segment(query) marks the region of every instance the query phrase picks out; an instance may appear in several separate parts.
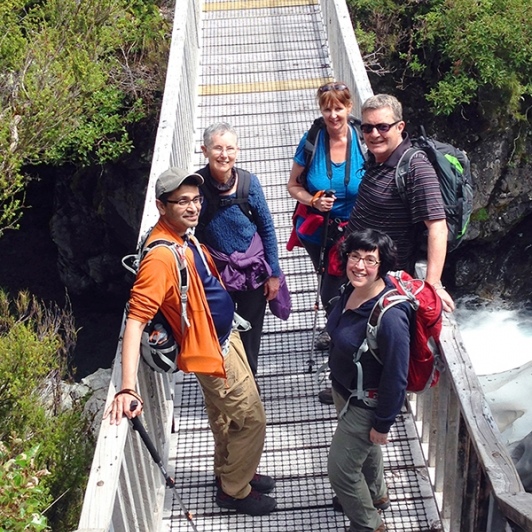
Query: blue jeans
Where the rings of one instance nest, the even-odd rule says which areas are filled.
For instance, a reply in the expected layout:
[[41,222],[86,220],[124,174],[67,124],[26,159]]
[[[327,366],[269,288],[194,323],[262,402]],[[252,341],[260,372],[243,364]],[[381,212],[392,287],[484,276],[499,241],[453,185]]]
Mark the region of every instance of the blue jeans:
[[[349,407],[338,423],[331,445],[328,458],[328,473],[330,482],[343,508],[344,513],[350,520],[349,532],[374,532],[383,522],[372,502],[387,495],[387,488],[384,480],[382,451],[380,446],[372,443],[369,438],[374,414],[373,411],[353,406]],[[343,408],[346,401],[333,389],[333,398],[338,413]]]

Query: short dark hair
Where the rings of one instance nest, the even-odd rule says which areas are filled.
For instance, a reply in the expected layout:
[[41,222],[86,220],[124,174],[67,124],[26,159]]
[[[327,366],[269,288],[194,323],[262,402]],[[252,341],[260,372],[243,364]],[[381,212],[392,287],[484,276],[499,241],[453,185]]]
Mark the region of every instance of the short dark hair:
[[343,268],[345,269],[347,262],[347,256],[354,251],[361,250],[369,252],[378,250],[380,261],[378,273],[379,277],[384,278],[389,271],[395,269],[397,260],[397,249],[392,239],[385,233],[381,231],[372,229],[363,229],[365,230],[355,231],[348,235],[341,245],[340,252]]

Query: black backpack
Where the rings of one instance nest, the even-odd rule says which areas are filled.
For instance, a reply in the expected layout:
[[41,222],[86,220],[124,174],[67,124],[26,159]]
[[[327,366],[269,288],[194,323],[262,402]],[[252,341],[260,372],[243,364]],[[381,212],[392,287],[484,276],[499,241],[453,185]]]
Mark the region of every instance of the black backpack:
[[[151,321],[147,323],[142,333],[140,350],[143,360],[154,370],[161,373],[172,373],[178,371],[178,361],[179,347],[174,338],[171,327],[160,309],[159,309]],[[176,243],[163,239],[154,240],[146,246],[146,242],[153,228],[151,228],[142,237],[135,254],[124,256],[121,264],[130,272],[136,276],[143,258],[152,250],[161,246],[167,247],[173,254],[175,259],[180,289],[180,297],[183,308],[181,324],[183,330],[187,325],[188,320],[186,311],[187,305],[187,295],[189,284],[188,272],[186,263],[183,259]]]
[[210,176],[208,165],[197,172],[205,178],[205,183],[199,187],[206,200],[206,208],[202,210],[198,225],[194,233],[198,236],[201,235],[220,208],[228,207],[233,205],[238,204],[244,214],[253,222],[253,213],[248,201],[251,182],[251,175],[248,171],[238,168],[236,169],[238,176],[238,181],[236,193],[236,197],[228,197],[220,196],[216,190],[207,183]]
[[447,143],[440,142],[427,136],[422,125],[420,137],[412,139],[413,147],[406,150],[402,156],[397,166],[395,175],[396,183],[401,198],[407,205],[406,188],[406,181],[410,168],[410,163],[412,156],[420,151],[424,152],[435,169],[439,182],[445,210],[448,229],[448,236],[447,251],[452,251],[458,247],[466,233],[473,207],[473,181],[470,162],[465,151],[459,149]]

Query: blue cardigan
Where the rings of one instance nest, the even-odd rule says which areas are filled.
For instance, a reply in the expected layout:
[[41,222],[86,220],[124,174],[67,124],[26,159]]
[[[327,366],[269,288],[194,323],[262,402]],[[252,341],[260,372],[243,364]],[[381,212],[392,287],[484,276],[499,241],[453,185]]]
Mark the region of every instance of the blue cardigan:
[[[410,321],[413,311],[406,302],[386,310],[379,327],[377,339],[382,366],[370,352],[364,353],[360,360],[363,370],[363,389],[377,389],[378,399],[373,426],[379,433],[388,433],[405,400],[408,369],[410,338]],[[330,314],[327,324],[327,330],[331,338],[329,356],[332,384],[336,391],[347,400],[351,390],[356,388],[357,371],[353,358],[366,336],[366,326],[372,309],[381,295],[395,286],[386,278],[386,287],[380,294],[353,310],[344,310],[348,298],[354,288],[349,284]],[[352,397],[351,404],[357,407],[370,408],[360,400]]]
[[[201,241],[211,247],[228,255],[236,251],[245,252],[248,248],[255,233],[259,233],[263,243],[266,261],[272,269],[272,276],[279,277],[281,272],[279,264],[277,239],[273,220],[260,183],[256,175],[251,174],[251,180],[248,200],[253,216],[253,222],[243,213],[239,205],[233,205],[219,209],[204,230]],[[236,197],[236,193],[224,197]],[[205,203],[202,209],[206,209],[207,205]]]

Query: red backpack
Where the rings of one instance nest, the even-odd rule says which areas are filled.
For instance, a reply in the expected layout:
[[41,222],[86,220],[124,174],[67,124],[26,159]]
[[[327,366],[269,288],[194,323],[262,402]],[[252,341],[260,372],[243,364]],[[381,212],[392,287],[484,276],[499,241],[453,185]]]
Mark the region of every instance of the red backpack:
[[386,310],[400,303],[405,302],[409,303],[414,310],[414,319],[411,325],[410,350],[407,391],[414,392],[421,392],[437,384],[439,379],[440,357],[440,349],[439,342],[442,325],[442,302],[433,286],[421,279],[414,279],[405,271],[390,272],[388,277],[393,281],[395,288],[390,290],[379,299],[372,310],[367,324],[367,342],[370,350],[379,362],[377,342],[378,327]]

